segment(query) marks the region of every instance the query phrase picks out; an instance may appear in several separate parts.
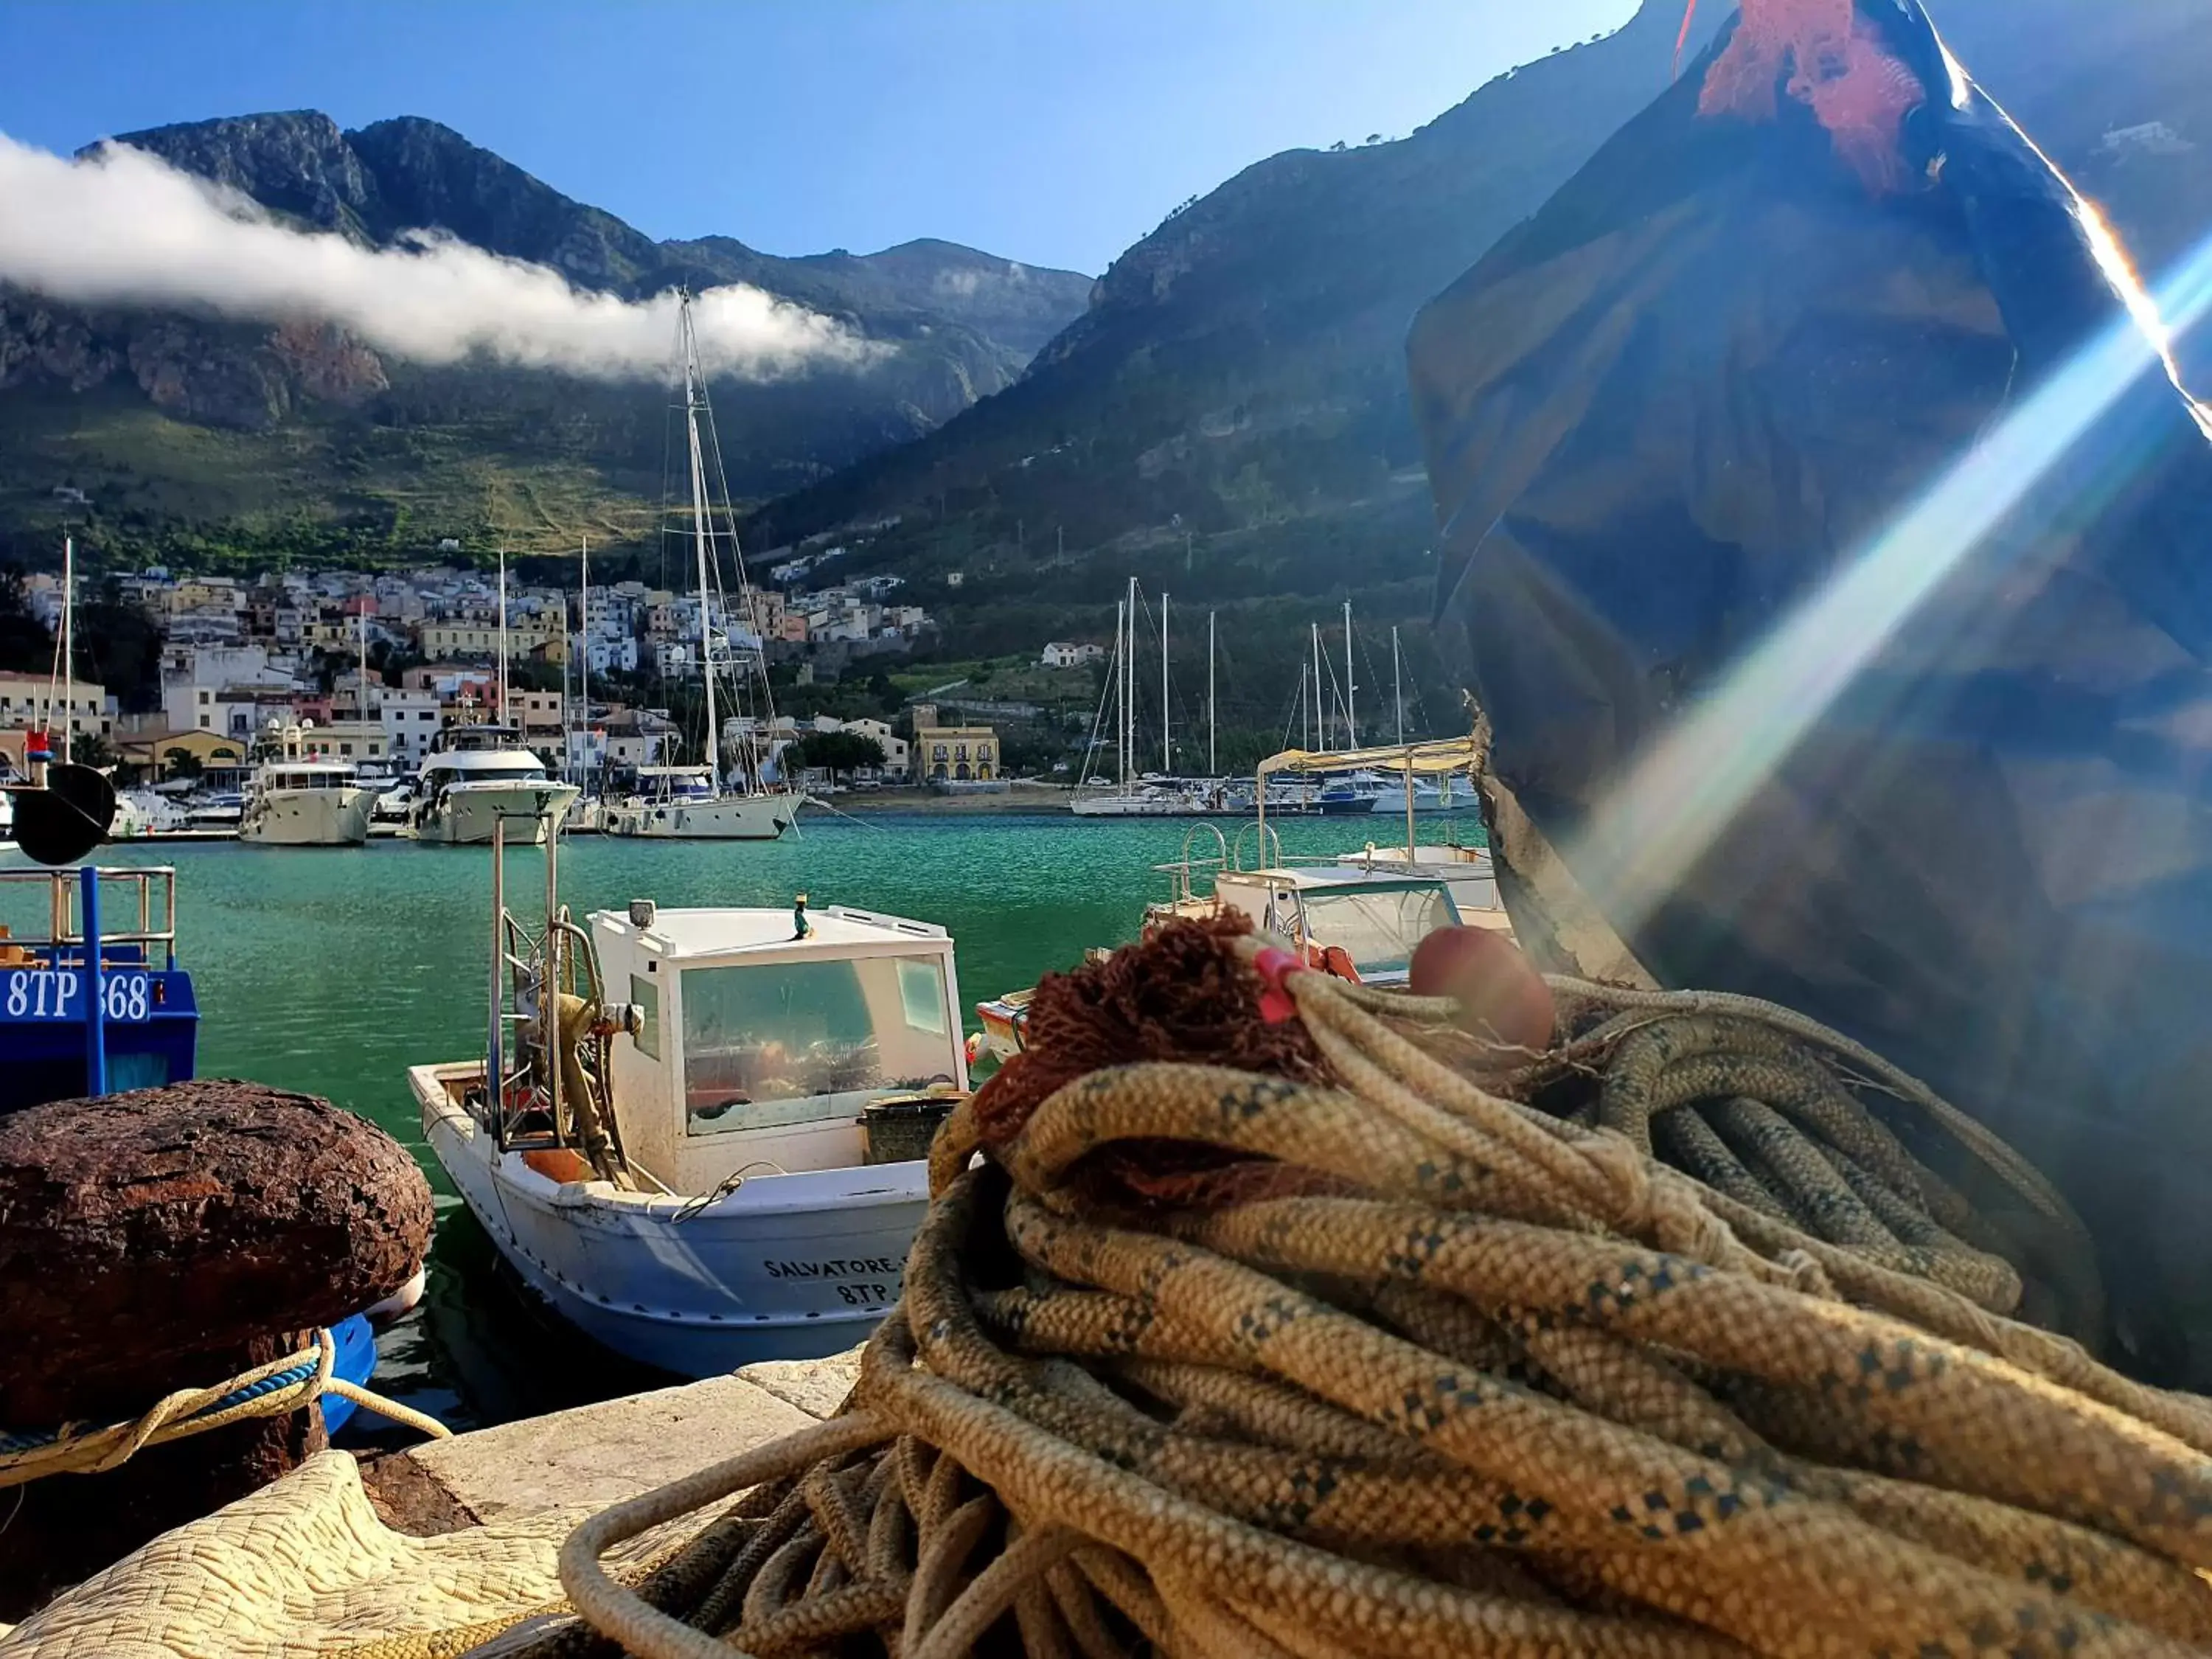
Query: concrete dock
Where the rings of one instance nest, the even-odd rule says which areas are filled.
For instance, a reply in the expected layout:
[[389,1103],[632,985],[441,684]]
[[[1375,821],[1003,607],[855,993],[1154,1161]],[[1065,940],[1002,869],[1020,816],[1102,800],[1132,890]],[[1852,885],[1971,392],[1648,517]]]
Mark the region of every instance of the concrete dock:
[[363,1481],[386,1525],[419,1535],[448,1532],[483,1522],[574,1506],[605,1507],[806,1427],[836,1413],[858,1376],[860,1349],[820,1361],[771,1363],[744,1368],[734,1375],[672,1387],[464,1434],[375,1458],[364,1463]]

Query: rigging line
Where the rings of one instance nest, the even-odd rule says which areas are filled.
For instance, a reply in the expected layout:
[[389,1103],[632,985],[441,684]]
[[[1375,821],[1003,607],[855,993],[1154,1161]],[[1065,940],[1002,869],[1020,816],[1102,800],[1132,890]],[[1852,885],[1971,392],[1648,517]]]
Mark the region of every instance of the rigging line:
[[1118,684],[1116,677],[1122,672],[1121,659],[1122,649],[1117,607],[1117,631],[1115,649],[1108,673],[1102,678],[1098,705],[1086,744],[1082,771],[1078,779],[1078,788],[1087,784],[1094,775],[1093,769],[1098,757],[1103,729],[1109,702],[1115,696]]

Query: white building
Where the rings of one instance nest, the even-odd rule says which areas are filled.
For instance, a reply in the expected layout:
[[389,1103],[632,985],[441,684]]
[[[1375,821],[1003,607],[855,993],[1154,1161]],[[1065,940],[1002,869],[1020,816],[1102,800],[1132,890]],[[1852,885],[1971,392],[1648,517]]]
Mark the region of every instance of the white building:
[[394,762],[410,768],[419,767],[427,754],[431,738],[441,728],[441,699],[435,690],[371,686],[371,707],[385,733],[387,751]]
[[1103,659],[1104,653],[1103,647],[1094,643],[1073,643],[1055,641],[1046,645],[1041,657],[1041,665],[1049,669],[1070,669]]

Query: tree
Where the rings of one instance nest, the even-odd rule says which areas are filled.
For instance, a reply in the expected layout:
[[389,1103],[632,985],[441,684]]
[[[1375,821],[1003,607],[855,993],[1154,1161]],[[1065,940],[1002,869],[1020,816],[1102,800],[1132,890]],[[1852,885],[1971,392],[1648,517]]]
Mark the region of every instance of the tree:
[[800,739],[797,746],[801,764],[806,768],[829,771],[832,778],[862,769],[883,767],[885,757],[882,745],[875,739],[856,732],[815,732]]
[[162,762],[170,777],[188,781],[197,781],[204,775],[204,769],[200,760],[189,750],[182,748],[171,748],[163,752]]
[[24,576],[19,567],[0,567],[0,672],[25,672],[48,671],[52,665],[54,646],[52,637],[31,612],[26,595]]

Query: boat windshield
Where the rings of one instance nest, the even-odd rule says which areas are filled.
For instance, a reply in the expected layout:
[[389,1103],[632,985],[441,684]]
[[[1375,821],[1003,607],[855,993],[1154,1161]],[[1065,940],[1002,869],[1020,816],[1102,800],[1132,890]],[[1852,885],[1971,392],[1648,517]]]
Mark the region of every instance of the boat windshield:
[[1450,900],[1442,888],[1422,887],[1361,890],[1308,891],[1302,896],[1309,939],[1318,945],[1344,949],[1363,978],[1407,972],[1415,947],[1427,933],[1458,921]]
[[548,775],[544,766],[537,762],[517,762],[510,763],[451,770],[445,773],[445,781],[452,785],[503,784],[521,781],[534,782],[545,781]]
[[938,957],[902,957],[689,969],[680,975],[687,1132],[704,1135],[854,1115],[874,1097],[957,1079],[958,1033],[948,1014],[944,969]]

